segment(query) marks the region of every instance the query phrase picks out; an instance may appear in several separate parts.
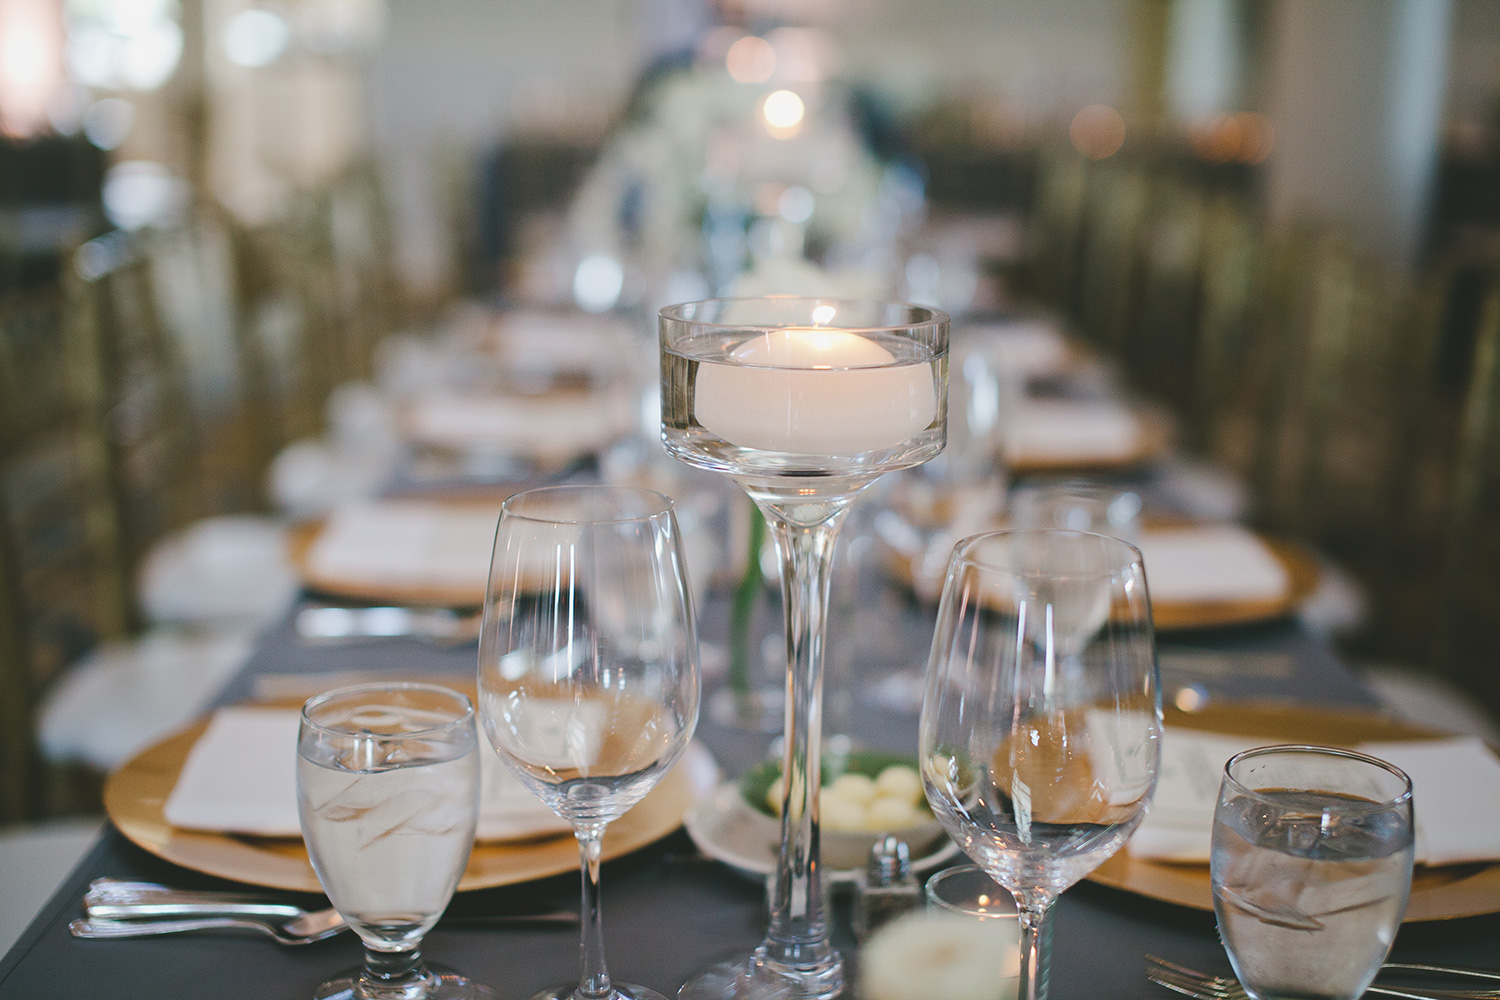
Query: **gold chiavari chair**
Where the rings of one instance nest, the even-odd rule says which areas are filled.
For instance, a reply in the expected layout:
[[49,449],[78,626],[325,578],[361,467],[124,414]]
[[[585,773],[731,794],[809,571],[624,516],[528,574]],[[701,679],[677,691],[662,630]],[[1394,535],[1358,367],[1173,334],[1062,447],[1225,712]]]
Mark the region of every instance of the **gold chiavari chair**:
[[254,403],[262,450],[268,458],[288,442],[316,434],[322,427],[323,403],[336,380],[336,361],[325,348],[328,328],[328,276],[311,272],[312,253],[307,250],[300,229],[280,222],[256,227],[237,227],[233,237],[239,349],[243,360],[247,399]]
[[1244,461],[1235,459],[1237,449],[1243,457],[1244,409],[1237,409],[1247,357],[1253,342],[1265,247],[1258,220],[1240,198],[1227,194],[1209,197],[1203,208],[1202,260],[1195,339],[1190,359],[1189,393],[1183,405],[1185,444],[1231,467],[1246,468]]
[[181,352],[162,321],[154,263],[146,238],[118,232],[91,241],[79,249],[70,280],[70,308],[83,337],[97,344],[102,363],[105,429],[120,501],[129,563],[132,573],[154,542],[204,513],[199,486],[196,432]]
[[143,242],[159,304],[160,321],[173,356],[178,357],[192,431],[195,505],[200,512],[250,511],[264,508],[263,476],[272,456],[263,419],[265,401],[248,375],[239,311],[236,266],[236,224],[221,208],[201,202],[180,225],[146,234]]
[[1134,384],[1183,412],[1190,407],[1200,324],[1206,214],[1204,193],[1197,187],[1170,173],[1151,184],[1148,212],[1140,228],[1140,242],[1137,249],[1139,274],[1133,313],[1128,317],[1123,359]]
[[1124,358],[1138,289],[1142,235],[1150,203],[1150,181],[1145,169],[1134,165],[1098,164],[1090,173],[1084,216],[1074,314],[1079,331],[1116,358]]
[[1495,670],[1494,637],[1500,630],[1500,281],[1492,277],[1482,299],[1469,382],[1464,400],[1441,572],[1433,614],[1433,660],[1435,667],[1481,698],[1493,710],[1500,710],[1500,673]]
[[48,782],[34,748],[34,716],[40,695],[76,656],[102,640],[126,635],[134,625],[128,545],[123,525],[112,444],[105,431],[108,411],[104,359],[93,327],[74,307],[82,280],[69,277],[70,293],[57,289],[9,296],[0,306],[0,598],[5,606],[0,611],[0,700],[4,707],[5,800],[0,805],[0,820],[23,818],[87,801],[90,788],[75,789],[68,781]]
[[1029,229],[1029,265],[1025,271],[1026,292],[1045,305],[1061,314],[1070,308],[1077,280],[1083,218],[1089,175],[1088,161],[1064,145],[1044,148],[1038,155],[1036,193]]

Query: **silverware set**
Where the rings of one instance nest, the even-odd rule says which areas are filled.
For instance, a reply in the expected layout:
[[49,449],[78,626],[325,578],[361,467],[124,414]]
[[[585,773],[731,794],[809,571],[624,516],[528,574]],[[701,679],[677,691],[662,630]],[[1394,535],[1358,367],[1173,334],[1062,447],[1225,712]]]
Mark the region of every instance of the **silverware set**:
[[[70,922],[69,929],[74,937],[93,939],[133,938],[206,931],[245,930],[263,934],[284,945],[303,945],[329,938],[349,928],[335,909],[311,910],[265,895],[175,889],[155,883],[100,878],[91,883],[83,899],[84,917]],[[520,925],[577,925],[578,915],[572,910],[507,914],[473,918],[481,922]]]
[[480,619],[479,613],[462,613],[448,608],[391,606],[357,607],[326,605],[309,605],[300,609],[294,619],[295,630],[302,641],[319,644],[337,643],[388,638],[410,638],[441,646],[457,646],[478,639]]
[[[1486,989],[1445,989],[1422,987],[1396,987],[1385,985],[1371,985],[1365,995],[1401,998],[1408,1000],[1500,1000],[1500,971],[1494,971],[1409,963],[1386,963],[1381,970],[1424,973],[1493,982],[1498,988]],[[1248,1000],[1247,993],[1238,981],[1229,977],[1215,976],[1189,968],[1153,955],[1147,955],[1145,973],[1148,979],[1170,990],[1197,1000]]]

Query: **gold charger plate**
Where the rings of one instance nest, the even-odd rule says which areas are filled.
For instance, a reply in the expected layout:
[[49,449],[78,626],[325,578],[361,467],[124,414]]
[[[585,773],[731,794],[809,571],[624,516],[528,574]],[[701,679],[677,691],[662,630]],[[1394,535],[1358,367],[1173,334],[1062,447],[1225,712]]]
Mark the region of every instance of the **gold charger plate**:
[[[107,780],[104,791],[105,813],[122,834],[147,852],[185,868],[247,884],[303,892],[322,892],[301,839],[256,837],[188,830],[170,826],[162,810],[193,745],[208,726],[207,720],[162,741],[133,757]],[[509,885],[577,870],[578,850],[573,837],[562,835],[529,841],[476,843],[458,888],[462,891]],[[676,830],[695,797],[688,769],[678,765],[640,803],[608,827],[603,844],[603,859],[609,860],[647,845]]]
[[1286,570],[1288,583],[1284,592],[1277,597],[1259,600],[1185,602],[1153,602],[1153,621],[1157,631],[1167,631],[1226,626],[1272,620],[1290,615],[1313,593],[1319,582],[1320,570],[1316,561],[1303,547],[1291,542],[1259,536],[1261,541]]
[[[1264,738],[1269,742],[1302,742],[1349,747],[1369,741],[1434,738],[1444,734],[1371,713],[1280,703],[1233,703],[1190,714],[1171,709],[1166,712],[1168,726],[1224,734]],[[1405,916],[1407,922],[1437,921],[1500,912],[1500,862],[1432,867],[1420,865],[1415,869],[1410,899]],[[1160,862],[1131,856],[1126,847],[1088,877],[1092,881],[1154,899],[1200,910],[1213,911],[1209,865]]]
[[[289,558],[304,586],[316,593],[369,603],[387,603],[407,606],[463,608],[483,606],[487,575],[472,583],[447,586],[410,584],[331,575],[318,572],[310,561],[311,552],[326,524],[325,518],[296,525],[290,532],[288,543]],[[492,511],[497,522],[502,504],[511,490],[499,490],[470,496],[453,496],[437,500],[427,497],[414,498],[413,502],[450,504],[454,506]]]
[[[1290,541],[1257,536],[1286,571],[1288,583],[1284,593],[1273,598],[1253,600],[1152,602],[1154,630],[1162,632],[1221,627],[1274,620],[1291,615],[1318,587],[1321,571],[1315,558],[1302,546]],[[910,557],[887,547],[884,561],[888,572],[904,587],[915,588],[914,567]]]
[[1134,449],[1124,453],[1089,455],[1052,455],[1036,452],[1007,456],[1005,462],[1006,470],[1013,475],[1114,472],[1137,468],[1165,458],[1172,450],[1175,432],[1171,418],[1162,410],[1146,407],[1138,407],[1133,410],[1139,424],[1139,431]]

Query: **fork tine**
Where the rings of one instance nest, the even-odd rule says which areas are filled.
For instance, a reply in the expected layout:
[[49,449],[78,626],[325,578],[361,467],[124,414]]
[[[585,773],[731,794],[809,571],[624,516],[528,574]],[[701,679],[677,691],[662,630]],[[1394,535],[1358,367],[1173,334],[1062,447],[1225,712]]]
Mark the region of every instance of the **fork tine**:
[[1222,998],[1240,998],[1245,996],[1242,988],[1238,982],[1219,977],[1214,977],[1181,967],[1148,969],[1146,974],[1149,979],[1169,988],[1181,987],[1185,990],[1189,989],[1201,995],[1209,995]]
[[[1167,960],[1158,956],[1148,954],[1145,973],[1148,979],[1170,990],[1201,1000],[1245,1000],[1247,994],[1237,980],[1210,975]],[[1500,1000],[1500,995],[1493,991],[1403,989],[1373,984],[1367,991],[1372,994],[1408,1000]]]
[[1177,973],[1193,977],[1197,979],[1222,978],[1220,977],[1211,977],[1204,973],[1176,963],[1155,955],[1147,954],[1145,958],[1147,962],[1160,968],[1170,970]]
[[1232,988],[1214,981],[1162,972],[1149,972],[1147,978],[1161,986],[1201,1000],[1242,1000],[1246,996],[1237,985]]
[[1196,991],[1194,989],[1148,976],[1151,981],[1164,988],[1197,1000],[1219,1000],[1215,995]]

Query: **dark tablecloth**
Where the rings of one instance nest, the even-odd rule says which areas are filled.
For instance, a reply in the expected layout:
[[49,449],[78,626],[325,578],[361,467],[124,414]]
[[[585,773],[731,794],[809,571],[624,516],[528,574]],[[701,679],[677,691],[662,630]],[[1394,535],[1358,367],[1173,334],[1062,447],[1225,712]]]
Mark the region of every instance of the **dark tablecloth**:
[[[66,931],[89,879],[102,875],[155,879],[192,887],[228,885],[162,862],[109,830],[0,964],[0,999],[49,997],[302,998],[331,973],[357,964],[361,952],[352,934],[303,948],[281,948],[265,939],[224,934],[116,942],[73,940]],[[603,879],[607,945],[613,975],[669,992],[714,960],[753,948],[764,930],[762,888],[699,856],[681,830],[661,842],[606,864]],[[1142,956],[1149,952],[1204,969],[1228,971],[1211,916],[1086,883],[1067,891],[1055,910],[1052,997],[1162,999],[1169,994],[1142,978]],[[1371,696],[1323,644],[1290,622],[1162,638],[1164,686],[1199,685],[1214,698],[1276,697],[1345,705],[1370,705]],[[462,894],[426,942],[426,955],[493,986],[498,998],[519,998],[576,976],[579,952],[575,929],[496,928],[458,918],[537,905],[576,906],[578,877],[570,874],[520,886]],[[404,640],[312,648],[294,638],[288,620],[265,635],[247,669],[221,696],[225,703],[245,697],[272,678],[293,686],[306,674],[350,672],[464,677],[475,669],[475,646],[443,650]],[[1500,916],[1404,927],[1395,952],[1408,959],[1500,966]],[[899,639],[861,662],[855,690],[870,693],[890,671],[920,669],[931,628],[931,609],[893,603]],[[916,713],[857,696],[848,715],[849,731],[872,744],[909,749],[916,745]],[[726,728],[705,718],[697,733],[730,776],[764,756],[772,736]],[[701,616],[704,637],[723,636],[727,609],[712,601]],[[853,959],[844,903],[835,906],[836,940]],[[773,613],[760,629],[780,627]]]

